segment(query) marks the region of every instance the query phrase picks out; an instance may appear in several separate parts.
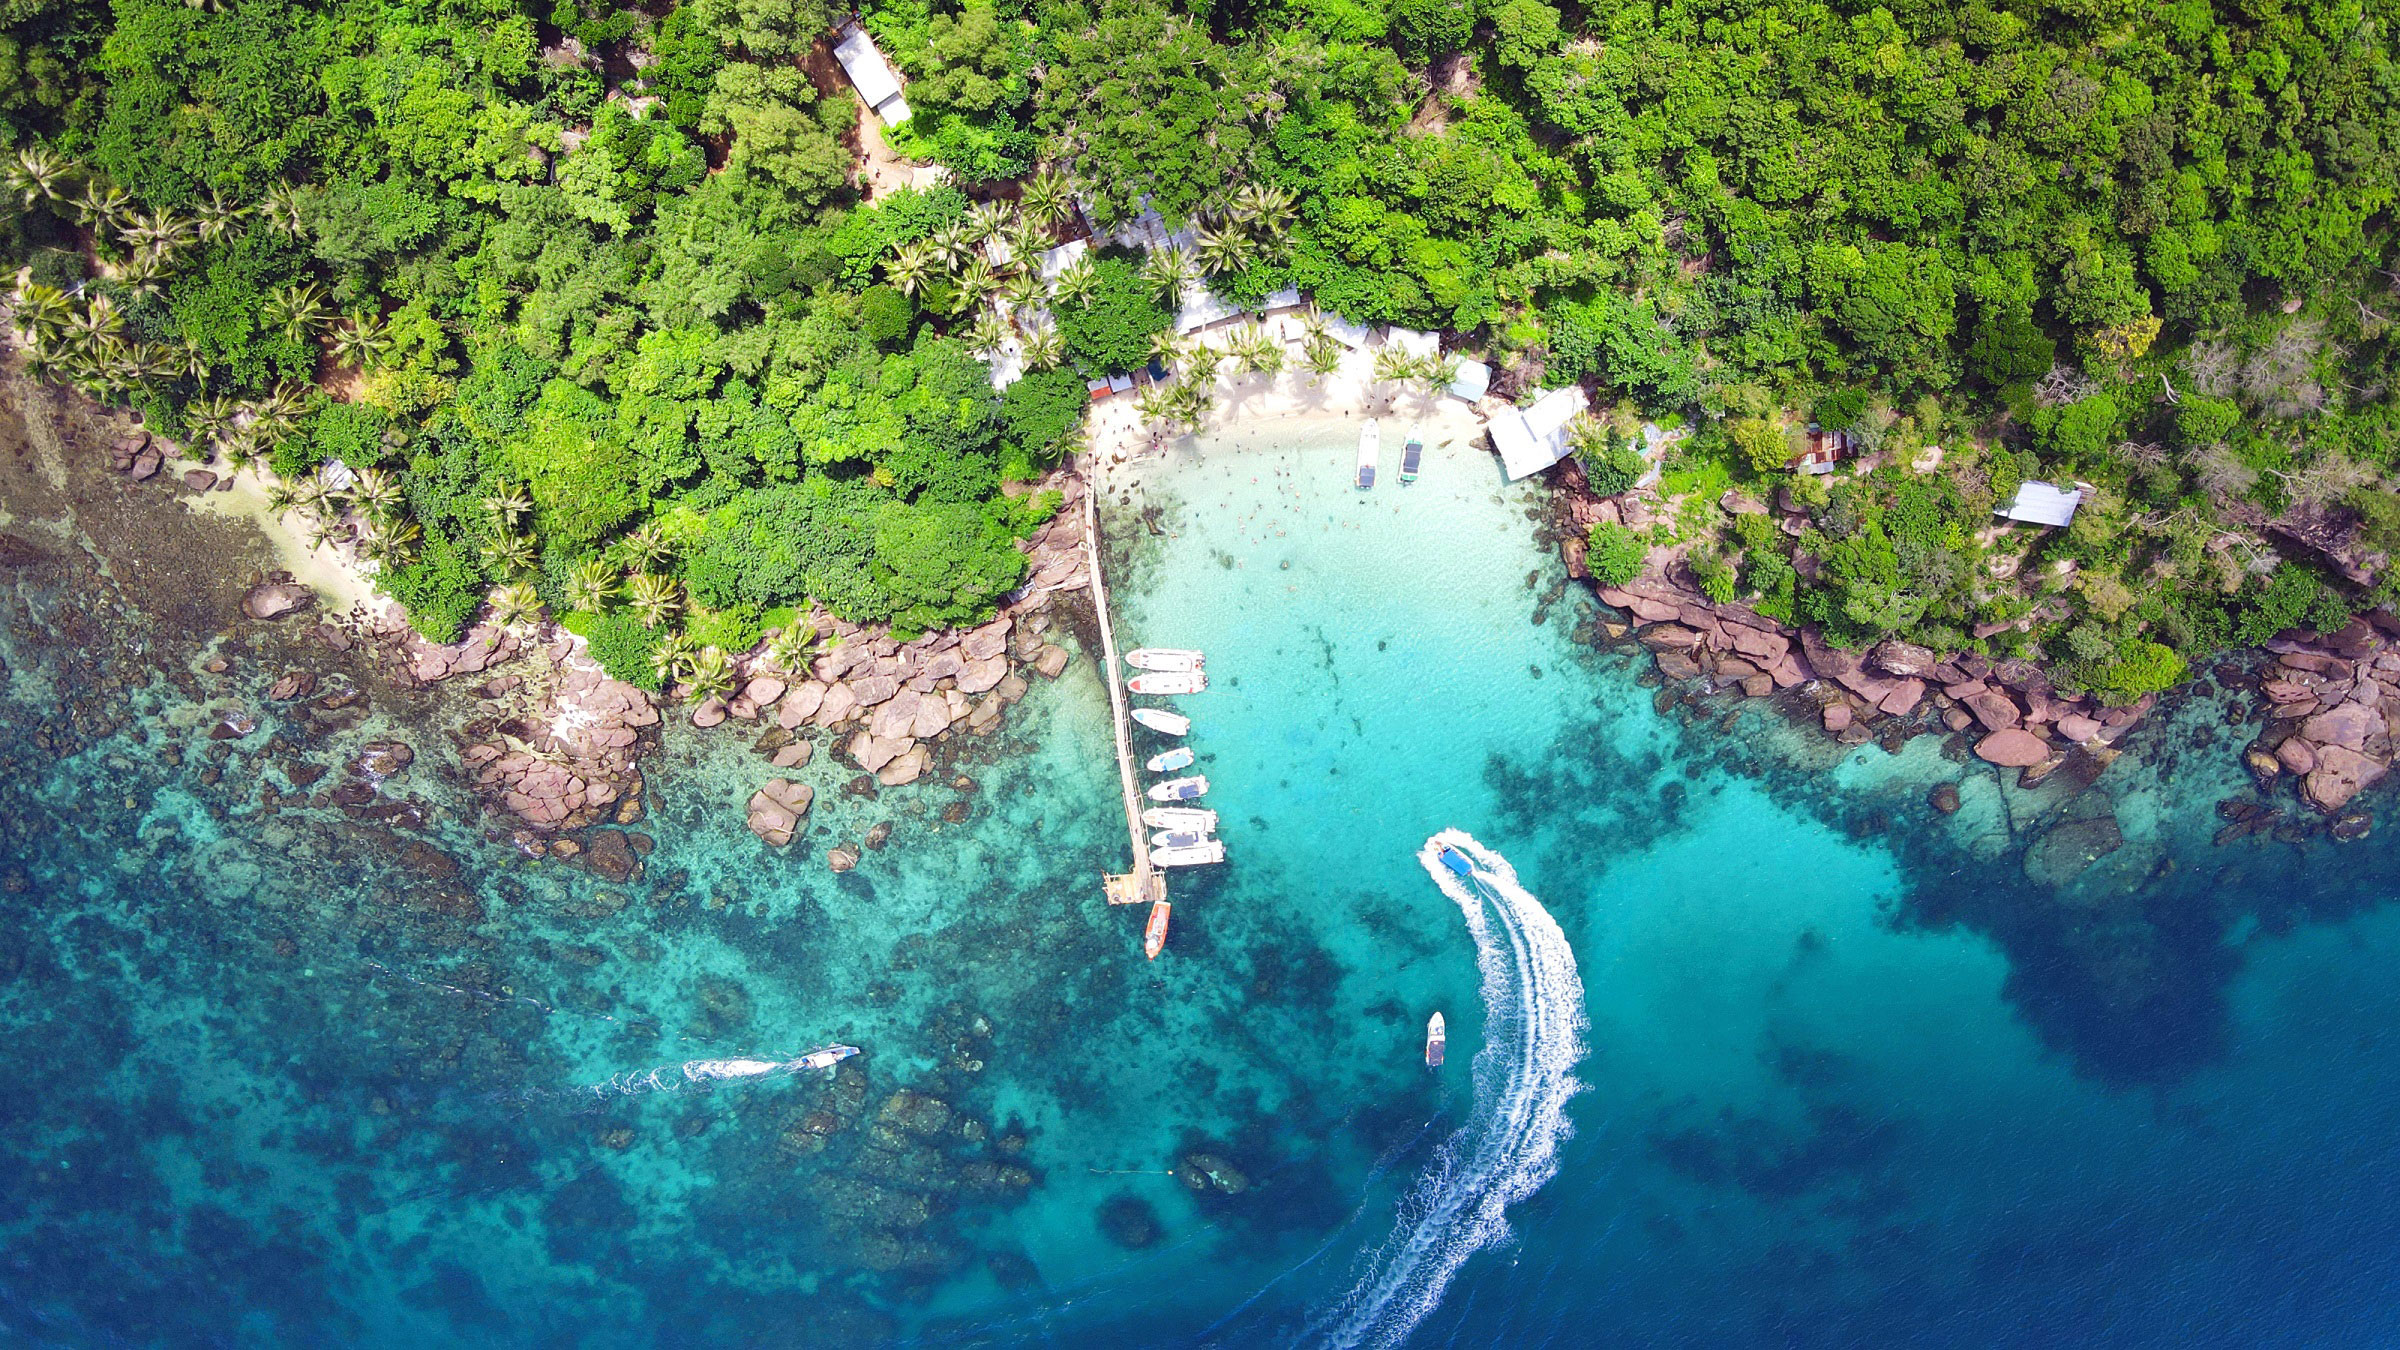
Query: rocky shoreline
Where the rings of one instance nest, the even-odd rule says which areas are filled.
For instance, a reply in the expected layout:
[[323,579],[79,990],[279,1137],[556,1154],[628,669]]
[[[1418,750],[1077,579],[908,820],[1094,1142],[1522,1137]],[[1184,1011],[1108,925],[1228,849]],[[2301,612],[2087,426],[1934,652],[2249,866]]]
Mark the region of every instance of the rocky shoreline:
[[[1814,626],[1780,624],[1739,603],[1712,603],[1689,575],[1653,568],[1621,588],[1601,584],[1586,567],[1585,540],[1590,527],[1620,508],[1591,494],[1575,474],[1561,474],[1554,486],[1545,532],[1554,537],[1569,574],[1619,614],[1595,620],[1593,639],[1639,643],[1667,685],[1699,694],[1733,692],[1746,699],[1771,700],[1793,719],[1811,721],[1844,747],[1876,742],[1891,752],[1919,734],[1955,738],[1956,752],[2017,772],[2018,787],[2031,789],[2062,770],[2093,779],[2119,754],[2118,747],[2161,702],[2156,694],[2116,708],[2059,689],[2036,661],[1937,652],[1892,638],[1858,652],[1834,648]],[[2262,724],[2241,754],[2268,803],[2242,803],[2227,811],[2230,835],[2285,822],[2291,814],[2271,804],[2287,787],[2332,839],[2363,838],[2372,820],[2354,799],[2390,774],[2400,716],[2400,618],[2380,609],[2331,634],[2286,630],[2257,653],[2226,658],[2211,671],[2223,685],[2253,689],[2258,697],[2246,721]],[[1935,806],[1956,810],[1955,794]]]

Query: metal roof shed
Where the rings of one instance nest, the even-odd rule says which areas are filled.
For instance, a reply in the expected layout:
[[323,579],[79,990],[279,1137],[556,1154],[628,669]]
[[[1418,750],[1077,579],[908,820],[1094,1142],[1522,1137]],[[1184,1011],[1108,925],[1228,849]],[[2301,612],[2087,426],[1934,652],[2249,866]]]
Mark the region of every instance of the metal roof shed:
[[901,97],[902,87],[897,76],[865,30],[853,27],[834,48],[834,54],[866,103],[889,125],[906,121],[910,112]]
[[1575,415],[1588,408],[1588,399],[1578,385],[1550,391],[1526,409],[1507,409],[1493,416],[1487,425],[1495,449],[1501,455],[1508,478],[1515,480],[1549,467],[1566,454],[1568,445],[1567,427]]
[[2051,527],[2063,527],[2069,524],[2090,487],[2078,482],[2073,490],[2063,490],[2052,484],[2038,481],[2028,481],[2020,484],[2013,502],[1996,512],[2012,520]]
[[1489,366],[1484,362],[1463,358],[1459,363],[1456,376],[1448,386],[1449,394],[1464,401],[1472,403],[1482,398],[1489,389]]

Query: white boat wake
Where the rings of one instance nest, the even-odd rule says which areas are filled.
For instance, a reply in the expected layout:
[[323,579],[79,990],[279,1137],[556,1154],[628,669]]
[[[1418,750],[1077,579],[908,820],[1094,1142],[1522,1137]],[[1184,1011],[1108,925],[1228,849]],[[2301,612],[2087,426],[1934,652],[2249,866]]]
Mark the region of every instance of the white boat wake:
[[[1506,1207],[1533,1195],[1556,1173],[1558,1145],[1573,1131],[1563,1108],[1584,1086],[1572,1073],[1585,1054],[1583,991],[1572,951],[1555,920],[1520,884],[1508,861],[1452,828],[1431,838],[1418,857],[1434,880],[1458,905],[1475,942],[1486,1014],[1484,1044],[1473,1064],[1474,1102],[1468,1122],[1440,1145],[1427,1169],[1400,1203],[1394,1233],[1362,1259],[1361,1277],[1345,1296],[1314,1314],[1306,1340],[1334,1347],[1397,1347],[1439,1303],[1452,1277],[1469,1257],[1507,1237]],[[1451,848],[1472,864],[1472,876],[1460,876],[1442,861]]]
[[854,1047],[836,1044],[790,1060],[763,1060],[752,1058],[698,1059],[642,1072],[622,1073],[582,1089],[598,1097],[631,1096],[652,1092],[676,1092],[694,1088],[707,1089],[726,1082],[786,1075],[808,1070],[829,1069],[859,1051]]

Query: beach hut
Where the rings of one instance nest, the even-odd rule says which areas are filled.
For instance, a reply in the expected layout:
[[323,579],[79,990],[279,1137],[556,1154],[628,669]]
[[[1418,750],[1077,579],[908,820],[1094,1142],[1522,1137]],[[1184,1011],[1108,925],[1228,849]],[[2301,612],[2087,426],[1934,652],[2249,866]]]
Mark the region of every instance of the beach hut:
[[1588,408],[1588,399],[1578,385],[1546,392],[1529,407],[1506,409],[1494,415],[1486,425],[1495,449],[1501,456],[1508,479],[1515,480],[1547,468],[1568,453],[1568,427],[1574,417]]
[[1432,333],[1406,329],[1395,326],[1387,329],[1386,340],[1389,345],[1397,348],[1409,357],[1420,360],[1439,359],[1440,345],[1439,337]]
[[2064,490],[2048,482],[2027,481],[2020,484],[2012,502],[1995,512],[2011,520],[2050,527],[2063,527],[2069,524],[2084,497],[2092,490],[2090,485],[2078,482],[2072,490]]
[[907,122],[911,114],[902,96],[902,85],[889,63],[864,30],[854,26],[849,28],[834,49],[835,56],[867,105],[887,126]]
[[1487,363],[1469,359],[1460,359],[1456,375],[1449,385],[1447,391],[1450,395],[1470,403],[1480,400],[1488,392],[1490,371]]

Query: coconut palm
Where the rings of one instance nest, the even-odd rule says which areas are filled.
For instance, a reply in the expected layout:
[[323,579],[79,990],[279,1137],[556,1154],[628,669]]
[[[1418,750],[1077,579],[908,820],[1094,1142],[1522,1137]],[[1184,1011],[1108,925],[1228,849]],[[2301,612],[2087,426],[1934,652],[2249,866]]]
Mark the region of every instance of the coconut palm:
[[482,501],[483,508],[503,530],[513,530],[520,520],[532,507],[524,487],[514,483],[507,483]]
[[1148,251],[1140,270],[1141,281],[1162,304],[1172,307],[1180,306],[1182,295],[1195,279],[1191,256],[1180,246],[1171,244]]
[[1049,238],[1046,232],[1027,217],[1021,215],[1010,222],[1000,238],[1012,258],[1029,269],[1038,270],[1041,258],[1049,246]]
[[730,657],[718,646],[704,646],[694,654],[685,675],[685,681],[690,687],[694,696],[701,698],[719,697],[731,692],[734,682],[734,668]]
[[113,300],[105,294],[94,294],[87,297],[82,310],[69,315],[62,326],[71,346],[91,347],[118,337],[123,329],[123,315]]
[[94,181],[86,183],[70,203],[84,224],[94,228],[115,221],[131,206],[132,198],[124,189]]
[[295,420],[308,409],[311,387],[297,382],[285,381],[277,384],[266,399],[257,406],[260,418],[288,423]]
[[786,674],[799,674],[808,661],[816,639],[816,631],[813,626],[797,622],[777,630],[768,641],[764,654],[765,660],[775,669]]
[[1296,215],[1297,195],[1281,185],[1244,184],[1232,196],[1233,211],[1247,229],[1265,241],[1279,240],[1289,229]]
[[347,324],[334,330],[331,337],[332,352],[338,364],[363,370],[378,363],[390,346],[388,328],[379,316],[371,314],[351,316]]
[[628,534],[623,542],[626,555],[637,570],[647,569],[662,563],[672,556],[672,550],[653,525],[645,525]]
[[953,220],[930,236],[926,242],[941,258],[948,267],[955,269],[976,253],[975,246],[976,241],[970,234],[969,228],[964,220]]
[[267,485],[264,496],[264,503],[270,514],[280,517],[293,513],[299,507],[300,495],[298,487],[290,482],[278,480]]
[[1402,383],[1410,380],[1416,376],[1419,366],[1415,358],[1394,345],[1386,345],[1378,349],[1374,363],[1374,377],[1378,382]]
[[1037,224],[1047,227],[1067,219],[1074,209],[1072,185],[1065,173],[1054,168],[1043,170],[1026,181],[1021,191],[1019,204],[1026,217]]
[[639,620],[647,627],[655,629],[667,622],[682,606],[677,583],[671,578],[647,574],[635,574],[629,581],[628,602]]
[[1173,393],[1176,420],[1196,430],[1204,423],[1214,408],[1216,400],[1213,382],[1187,379],[1176,384]]
[[300,189],[290,184],[280,184],[267,192],[256,208],[260,214],[273,228],[286,235],[298,235],[304,227],[304,199]]
[[1028,369],[1042,371],[1053,369],[1062,364],[1067,353],[1063,338],[1054,325],[1040,324],[1028,330],[1023,339],[1023,360]]
[[229,236],[242,217],[249,213],[249,208],[229,201],[213,190],[207,201],[196,208],[196,233],[201,242],[214,244]]
[[618,572],[603,559],[596,557],[581,562],[567,580],[566,597],[570,607],[577,610],[594,611],[601,609],[617,590]]
[[31,334],[38,338],[56,335],[63,330],[74,307],[65,292],[54,286],[32,281],[22,277],[10,298],[10,306],[17,321]]
[[1318,340],[1330,338],[1328,317],[1312,302],[1306,308],[1299,317],[1305,342],[1313,343]]
[[1251,325],[1232,336],[1229,347],[1239,370],[1243,375],[1260,374],[1272,376],[1280,373],[1284,365],[1285,353],[1282,344],[1256,325]]
[[919,242],[899,244],[884,264],[886,280],[905,295],[916,296],[935,271],[939,260],[936,250],[927,244]]
[[67,177],[73,172],[73,165],[37,143],[19,149],[0,164],[0,178],[10,190],[18,194],[25,206],[29,208],[40,201],[57,199],[61,194]]
[[117,267],[113,282],[119,290],[133,298],[153,297],[160,293],[167,278],[169,257],[158,249],[145,247],[130,254],[125,262]]
[[1072,304],[1079,308],[1088,306],[1095,297],[1099,280],[1096,266],[1087,254],[1080,254],[1061,268],[1051,284],[1052,297],[1059,305]]
[[413,554],[422,530],[414,523],[393,517],[387,518],[370,517],[359,534],[361,549],[366,555],[387,567],[403,566]]
[[1178,400],[1173,387],[1153,383],[1138,397],[1134,406],[1145,422],[1172,426],[1177,422]]
[[1459,357],[1451,356],[1429,359],[1420,361],[1414,379],[1422,391],[1429,396],[1439,394],[1457,379],[1460,367]]
[[327,295],[320,285],[312,281],[283,288],[275,293],[267,308],[271,325],[280,329],[294,342],[306,342],[314,331],[330,322],[333,316],[327,305]]
[[987,259],[977,256],[968,260],[956,279],[957,289],[971,306],[980,304],[998,292],[1005,283],[1003,278]]
[[1009,324],[996,313],[986,310],[978,315],[968,334],[969,349],[989,359],[999,355],[1011,335]]
[[188,436],[196,448],[212,447],[233,427],[236,409],[232,401],[223,395],[191,399],[182,410],[182,418]]
[[170,254],[197,236],[197,223],[165,208],[153,208],[127,214],[118,225],[120,237],[136,252],[146,250],[162,254]]
[[1205,275],[1214,276],[1243,270],[1255,259],[1256,245],[1248,235],[1229,224],[1217,230],[1202,226],[1195,229],[1195,253],[1198,265]]
[[653,649],[650,658],[651,667],[661,685],[670,686],[681,681],[687,670],[693,651],[691,640],[679,631],[664,636]]
[[1037,272],[1027,271],[1009,280],[1002,289],[1002,297],[1014,311],[1030,313],[1040,306],[1049,293]]
[[503,530],[496,534],[492,540],[483,547],[482,556],[495,571],[506,575],[531,567],[535,554],[534,544],[530,537]]
[[491,622],[504,629],[514,629],[538,620],[541,610],[541,603],[533,586],[523,583],[513,583],[496,588],[489,596]]
[[1006,204],[998,201],[989,201],[974,204],[962,219],[969,242],[979,243],[1000,236],[1010,219],[1010,210]]
[[176,348],[176,361],[183,375],[196,385],[205,380],[212,367],[210,356],[196,343],[186,339]]
[[398,485],[389,474],[378,468],[368,467],[355,472],[348,496],[351,505],[371,518],[382,518],[394,511],[401,501],[401,493]]
[[1148,349],[1153,360],[1166,367],[1173,368],[1180,365],[1190,354],[1194,345],[1191,340],[1169,328],[1153,334],[1148,338]]

